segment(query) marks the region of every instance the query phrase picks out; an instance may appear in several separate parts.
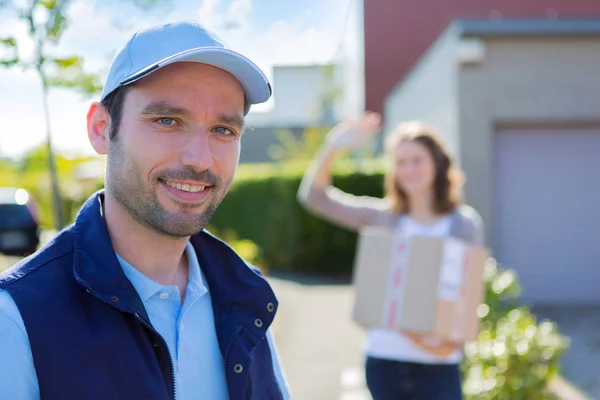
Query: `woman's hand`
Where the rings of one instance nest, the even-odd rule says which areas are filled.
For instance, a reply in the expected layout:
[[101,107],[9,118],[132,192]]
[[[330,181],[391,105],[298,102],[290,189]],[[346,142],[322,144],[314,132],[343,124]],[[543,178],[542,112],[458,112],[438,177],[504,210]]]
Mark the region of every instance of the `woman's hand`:
[[360,146],[376,133],[380,130],[381,116],[377,113],[368,112],[363,115],[361,119],[353,123],[345,122],[340,123],[329,132],[326,137],[326,142],[331,150],[347,150],[356,148]]
[[440,339],[438,343],[432,343],[431,337],[416,333],[412,332],[406,332],[406,331],[402,333],[410,339],[418,346],[429,353],[439,357],[445,357],[449,356],[456,350],[460,347],[458,344],[446,341]]

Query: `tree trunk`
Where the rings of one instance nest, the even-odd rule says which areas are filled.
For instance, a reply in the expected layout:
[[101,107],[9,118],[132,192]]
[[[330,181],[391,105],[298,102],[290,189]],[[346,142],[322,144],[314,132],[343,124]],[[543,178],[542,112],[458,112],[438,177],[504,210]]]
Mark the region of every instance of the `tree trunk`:
[[52,144],[51,126],[50,124],[48,102],[48,88],[45,76],[41,68],[38,68],[38,73],[42,82],[42,96],[45,119],[46,128],[48,160],[48,164],[50,175],[53,204],[55,212],[55,228],[59,231],[64,228],[64,220],[62,203],[61,199],[57,173],[54,156]]

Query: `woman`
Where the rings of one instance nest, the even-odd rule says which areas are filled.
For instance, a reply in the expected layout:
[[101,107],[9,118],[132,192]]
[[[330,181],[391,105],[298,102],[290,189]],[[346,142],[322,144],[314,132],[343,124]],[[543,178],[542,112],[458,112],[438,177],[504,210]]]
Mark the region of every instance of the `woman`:
[[[483,245],[482,219],[474,209],[460,202],[459,192],[462,178],[437,135],[432,129],[419,122],[403,123],[390,135],[386,143],[386,153],[391,162],[386,174],[384,199],[351,195],[331,186],[331,166],[338,152],[356,148],[380,130],[380,116],[375,113],[368,113],[354,125],[340,124],[328,133],[325,144],[304,177],[298,193],[299,200],[308,210],[340,226],[357,231],[367,225],[385,226],[400,230],[409,235],[426,235],[436,237],[453,236],[475,245]],[[369,328],[366,346],[366,372],[367,386],[375,400],[396,400],[409,399],[432,400],[462,400],[461,379],[459,366],[463,356],[460,343],[453,343],[412,333]]]

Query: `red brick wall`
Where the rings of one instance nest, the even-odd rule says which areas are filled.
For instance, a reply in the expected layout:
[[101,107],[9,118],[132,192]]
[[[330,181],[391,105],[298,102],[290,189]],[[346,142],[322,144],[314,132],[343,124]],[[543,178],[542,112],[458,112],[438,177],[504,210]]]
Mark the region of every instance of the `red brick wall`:
[[365,100],[367,109],[381,112],[384,98],[396,83],[400,81],[418,59],[446,28],[454,18],[488,18],[492,10],[497,10],[506,18],[524,17],[529,18],[545,17],[549,10],[554,10],[559,18],[578,17],[600,17],[600,0],[497,0],[493,1],[483,0],[364,0],[365,56]]

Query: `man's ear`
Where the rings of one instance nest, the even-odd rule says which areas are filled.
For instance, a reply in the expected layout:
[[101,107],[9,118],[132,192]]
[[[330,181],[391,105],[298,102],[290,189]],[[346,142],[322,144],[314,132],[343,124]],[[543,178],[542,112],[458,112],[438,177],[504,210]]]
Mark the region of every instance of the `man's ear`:
[[109,135],[111,124],[111,119],[107,109],[105,106],[98,102],[94,102],[90,107],[87,116],[87,124],[88,136],[90,143],[96,152],[101,155],[107,154],[108,146],[110,140]]

